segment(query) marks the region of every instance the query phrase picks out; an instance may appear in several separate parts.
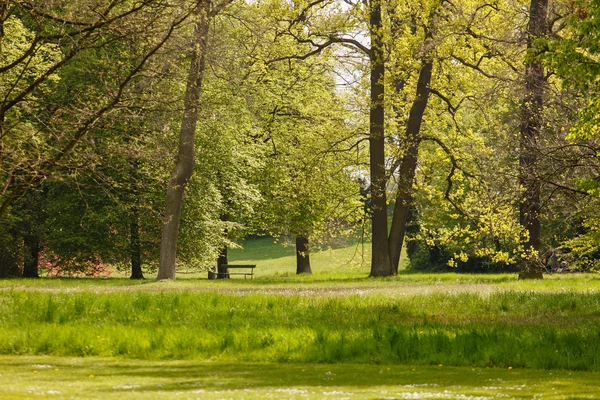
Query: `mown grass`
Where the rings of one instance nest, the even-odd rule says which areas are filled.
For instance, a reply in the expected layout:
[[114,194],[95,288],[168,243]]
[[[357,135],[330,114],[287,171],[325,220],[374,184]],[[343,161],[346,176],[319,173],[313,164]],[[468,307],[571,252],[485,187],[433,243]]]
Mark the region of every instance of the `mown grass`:
[[[273,238],[265,237],[240,242],[241,247],[229,250],[229,261],[233,263],[254,264],[258,266],[255,272],[260,277],[295,275],[296,261],[294,244],[286,243],[282,241],[275,243]],[[363,277],[369,274],[371,254],[370,243],[350,238],[341,241],[338,246],[322,246],[311,249],[310,259],[313,271],[321,273],[330,273],[337,278],[346,277]],[[405,270],[409,263],[405,255],[405,251],[403,248],[403,255],[399,270]]]
[[[233,263],[254,264],[258,266],[255,272],[260,277],[294,275],[296,270],[295,244],[287,244],[283,242],[275,243],[273,238],[265,237],[241,242],[241,248],[231,249],[229,253],[229,261]],[[338,275],[342,274],[346,276],[361,276],[368,275],[371,255],[369,243],[356,242],[351,240],[343,246],[315,248],[311,252],[310,257],[313,270],[321,272],[332,272]]]
[[172,398],[193,399],[379,399],[466,399],[479,400],[503,397],[515,399],[547,398],[554,399],[574,399],[597,398],[597,384],[600,374],[589,372],[554,371],[436,366],[426,367],[399,365],[360,365],[349,364],[257,363],[201,361],[160,361],[120,360],[95,358],[41,357],[24,356],[17,358],[0,356],[0,398],[9,400],[35,398],[158,399]]
[[[292,282],[279,282],[275,279],[221,282],[202,280],[141,284],[112,279],[103,281],[64,280],[25,284],[20,281],[4,281],[5,288],[0,293],[0,354],[28,355],[95,356],[146,359],[211,359],[226,362],[363,363],[376,364],[450,365],[456,366],[585,370],[600,371],[600,295],[597,278],[587,278],[587,288],[581,288],[578,279],[552,279],[523,286],[511,276],[407,275],[395,279],[381,280],[366,279],[334,284],[318,277],[297,279]],[[536,284],[544,290],[531,290]]]
[[16,279],[0,281],[0,398],[67,397],[88,398],[231,398],[235,399],[294,398],[446,398],[479,399],[500,397],[521,398],[594,398],[600,373],[600,276],[593,274],[553,275],[541,281],[519,281],[515,274],[416,274],[404,269],[396,278],[368,279],[368,266],[358,260],[355,246],[325,250],[313,255],[313,276],[295,276],[293,249],[275,246],[267,239],[261,239],[232,254],[231,262],[258,264],[256,278],[208,281],[205,274],[180,274],[177,282],[135,281],[117,277],[106,279]]

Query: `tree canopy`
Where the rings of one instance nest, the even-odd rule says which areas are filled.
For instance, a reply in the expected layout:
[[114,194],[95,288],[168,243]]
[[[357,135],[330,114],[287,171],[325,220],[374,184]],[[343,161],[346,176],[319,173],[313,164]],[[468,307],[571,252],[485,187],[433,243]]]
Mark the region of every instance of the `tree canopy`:
[[[36,276],[39,263],[63,271],[92,273],[105,264],[131,270],[133,278],[158,269],[159,278],[174,279],[177,266],[206,271],[245,235],[262,234],[296,240],[299,263],[308,261],[309,249],[339,236],[357,236],[362,229],[372,246],[371,276],[396,275],[404,246],[414,269],[519,270],[523,278],[540,278],[544,260],[558,253],[575,267],[585,269],[600,267],[599,198],[599,3],[594,0],[548,2],[544,0],[451,1],[429,0],[312,1],[160,0],[99,0],[34,2],[9,0],[0,6],[0,275]],[[309,263],[297,271],[311,272]]]

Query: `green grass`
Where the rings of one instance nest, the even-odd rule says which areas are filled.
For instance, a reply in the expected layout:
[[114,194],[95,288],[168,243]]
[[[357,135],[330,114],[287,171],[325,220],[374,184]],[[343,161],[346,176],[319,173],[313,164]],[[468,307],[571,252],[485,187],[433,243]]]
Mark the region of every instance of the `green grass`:
[[[597,278],[555,279],[537,283],[543,290],[531,291],[532,283],[516,290],[521,284],[511,276],[433,275],[407,275],[393,279],[332,282],[314,277],[294,279],[296,283],[267,280],[218,282],[202,280],[139,284],[123,280],[60,280],[36,281],[28,285],[19,280],[5,281],[5,288],[0,293],[0,354],[122,357],[144,359],[204,359],[258,362],[360,363],[474,366],[583,370],[600,371],[600,295]],[[579,288],[580,281],[588,281],[587,289]]]
[[41,357],[0,357],[0,398],[8,400],[33,398],[130,399],[178,398],[187,399],[307,399],[421,399],[425,398],[448,399],[489,399],[501,397],[516,399],[546,398],[555,399],[575,399],[596,398],[600,373],[515,369],[450,367],[444,366],[377,365],[280,363],[256,363],[200,361],[140,361],[93,358]]
[[136,281],[117,277],[106,279],[13,279],[0,281],[0,398],[49,397],[114,398],[427,398],[529,398],[542,394],[547,398],[592,398],[600,373],[600,277],[595,274],[554,275],[540,281],[519,281],[515,274],[418,274],[404,269],[397,277],[372,279],[353,246],[316,252],[312,257],[314,275],[295,275],[293,250],[261,238],[231,253],[231,261],[258,264],[256,279],[206,280],[206,274],[181,274],[176,282]]
[[[295,248],[293,243],[289,244],[283,243],[275,243],[273,238],[268,237],[245,241],[241,243],[242,248],[229,250],[229,262],[234,263],[248,263],[257,265],[256,276],[273,276],[295,274],[296,268]],[[313,250],[310,255],[311,263],[313,271],[331,272],[348,276],[356,275],[361,276],[368,275],[371,255],[369,243],[360,243],[356,242],[340,247],[326,247]]]

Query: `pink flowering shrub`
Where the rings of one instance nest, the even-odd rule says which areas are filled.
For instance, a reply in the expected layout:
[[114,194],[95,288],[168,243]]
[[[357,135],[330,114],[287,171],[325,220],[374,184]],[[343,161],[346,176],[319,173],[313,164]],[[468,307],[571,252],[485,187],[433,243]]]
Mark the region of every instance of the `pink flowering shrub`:
[[49,277],[95,277],[106,278],[116,271],[113,266],[102,261],[101,257],[97,256],[92,259],[83,261],[74,259],[65,259],[53,254],[49,254],[45,251],[41,251],[39,257],[39,262],[38,267],[41,272],[46,271]]

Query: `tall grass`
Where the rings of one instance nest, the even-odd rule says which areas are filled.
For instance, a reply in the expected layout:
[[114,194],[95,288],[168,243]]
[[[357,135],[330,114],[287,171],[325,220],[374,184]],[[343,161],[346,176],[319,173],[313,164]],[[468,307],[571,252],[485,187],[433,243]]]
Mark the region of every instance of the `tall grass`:
[[577,370],[600,370],[600,292],[563,292],[503,291],[482,294],[465,292],[392,296],[388,295],[351,293],[338,296],[319,295],[318,291],[298,294],[236,294],[232,292],[131,291],[103,292],[81,291],[77,292],[6,289],[0,292],[0,354],[8,354],[88,356],[92,355],[150,359],[217,359],[235,361],[397,363],[470,366],[498,366],[518,368],[561,368]]

